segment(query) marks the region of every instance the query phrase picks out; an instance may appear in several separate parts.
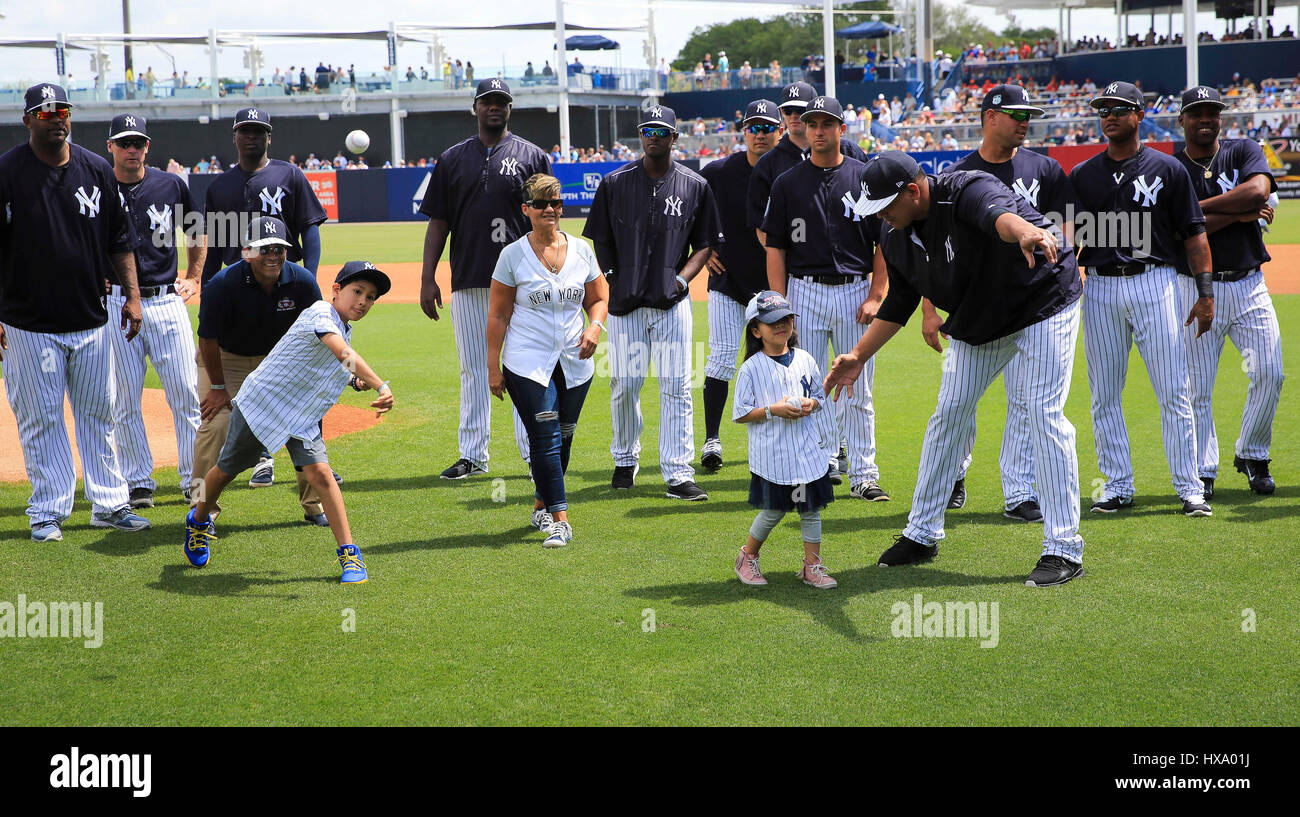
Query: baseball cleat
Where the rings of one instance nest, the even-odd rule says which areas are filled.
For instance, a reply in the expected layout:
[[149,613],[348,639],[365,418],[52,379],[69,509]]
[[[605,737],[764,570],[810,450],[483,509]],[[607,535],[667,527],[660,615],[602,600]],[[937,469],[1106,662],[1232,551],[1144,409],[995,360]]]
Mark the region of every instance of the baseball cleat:
[[360,549],[354,545],[345,545],[335,550],[342,570],[340,584],[350,584],[363,583],[368,580],[368,573]]
[[132,513],[129,507],[124,507],[110,514],[96,513],[92,515],[91,523],[92,527],[100,527],[111,528],[122,531],[133,532],[147,529],[151,527],[149,520]]
[[1215,477],[1200,477],[1203,487],[1203,496],[1206,501],[1213,499],[1215,495]]
[[1027,500],[1020,503],[1013,508],[1004,510],[1004,517],[1010,519],[1030,523],[1039,523],[1043,521],[1043,516],[1039,504],[1033,500]]
[[718,438],[711,438],[706,440],[702,449],[701,466],[706,469],[713,470],[717,470],[723,464],[722,455],[722,447]]
[[879,556],[877,565],[883,567],[892,567],[923,563],[931,561],[937,556],[939,549],[938,544],[927,546],[909,539],[904,536],[900,535],[895,537],[895,543]]
[[549,527],[555,522],[552,516],[545,508],[540,509],[534,509],[531,516],[530,523],[532,526],[543,532],[547,532]]
[[831,484],[836,486],[841,485],[843,481],[843,477],[838,468],[837,464],[833,463],[828,466],[827,474],[826,475]]
[[324,527],[329,527],[329,520],[324,512],[317,514],[308,514],[304,513],[303,519],[305,523],[312,525]]
[[757,555],[752,556],[742,547],[736,559],[734,570],[737,576],[742,583],[749,586],[765,586],[769,583],[762,574],[759,563],[759,559]]
[[869,501],[881,502],[890,501],[889,495],[874,481],[868,481],[852,487],[850,493],[852,496]]
[[1085,572],[1081,565],[1056,555],[1045,555],[1040,558],[1034,570],[1030,573],[1025,582],[1025,586],[1041,588],[1061,585],[1075,578],[1084,576]]
[[612,488],[619,490],[627,490],[632,488],[635,483],[635,478],[639,471],[639,464],[628,466],[615,466],[611,483]]
[[150,508],[154,506],[154,492],[148,488],[140,487],[129,490],[129,504],[131,508],[136,509]]
[[195,521],[192,509],[187,514],[185,522],[185,532],[184,553],[187,560],[192,566],[203,568],[210,559],[210,547],[212,542],[216,540],[215,529],[211,521],[200,524]]
[[838,582],[830,576],[822,562],[811,564],[805,560],[802,564],[801,570],[796,575],[803,583],[818,589],[833,589],[838,587]]
[[566,546],[571,542],[573,535],[572,529],[570,525],[567,521],[553,522],[547,531],[548,536],[542,545],[545,548],[557,548]]
[[254,468],[252,475],[249,481],[249,486],[254,488],[269,487],[273,485],[274,479],[274,459],[262,459]]
[[951,495],[946,507],[950,510],[962,509],[966,503],[967,497],[964,481],[964,478],[956,480]]
[[1234,466],[1236,470],[1246,476],[1251,490],[1258,494],[1265,495],[1272,495],[1275,490],[1275,483],[1269,471],[1269,460],[1252,460],[1244,459],[1238,456],[1234,456]]
[[31,527],[31,539],[36,542],[59,541],[63,540],[60,524],[56,521],[48,520],[36,524]]
[[708,499],[708,495],[692,481],[687,481],[669,486],[665,495],[669,498],[680,499],[686,501],[702,501]]
[[474,474],[487,473],[486,469],[465,458],[461,458],[442,472],[439,478],[451,480],[456,480],[463,479]]
[[1134,504],[1133,497],[1113,497],[1096,502],[1091,507],[1091,511],[1095,513],[1113,513],[1123,509],[1131,508]]
[[1208,517],[1212,516],[1212,510],[1210,506],[1203,501],[1197,501],[1195,497],[1183,501],[1182,513],[1186,516],[1191,517]]

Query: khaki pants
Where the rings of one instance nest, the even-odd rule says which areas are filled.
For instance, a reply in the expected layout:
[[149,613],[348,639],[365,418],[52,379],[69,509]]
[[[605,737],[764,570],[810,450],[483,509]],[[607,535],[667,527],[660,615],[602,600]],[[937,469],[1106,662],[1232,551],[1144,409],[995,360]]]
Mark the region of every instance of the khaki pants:
[[[203,421],[197,432],[194,456],[194,469],[195,491],[191,494],[196,502],[198,483],[218,461],[230,425],[231,409],[227,406],[209,420]],[[249,357],[234,355],[222,350],[220,354],[228,393],[232,399],[236,397],[245,378],[261,363],[265,356],[255,356]],[[307,480],[303,472],[295,469],[300,503],[305,514],[316,515],[324,513],[319,495]],[[198,392],[201,400],[210,389],[211,384],[200,356],[197,360]],[[211,509],[216,512],[221,512],[219,504]]]

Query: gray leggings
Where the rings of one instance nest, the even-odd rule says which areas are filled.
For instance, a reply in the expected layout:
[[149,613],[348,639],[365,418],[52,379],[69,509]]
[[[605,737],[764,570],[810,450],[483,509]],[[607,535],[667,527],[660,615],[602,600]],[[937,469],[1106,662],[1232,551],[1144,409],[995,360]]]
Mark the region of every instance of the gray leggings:
[[[749,532],[760,543],[764,542],[772,530],[781,520],[786,512],[779,510],[764,509],[758,512]],[[817,544],[821,543],[821,523],[819,510],[799,511],[801,525],[802,541]]]

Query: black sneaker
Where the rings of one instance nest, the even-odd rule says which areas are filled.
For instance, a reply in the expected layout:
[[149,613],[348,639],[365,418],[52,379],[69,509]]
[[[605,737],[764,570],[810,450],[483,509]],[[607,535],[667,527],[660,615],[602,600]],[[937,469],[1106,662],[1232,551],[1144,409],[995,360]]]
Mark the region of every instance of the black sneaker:
[[895,543],[879,557],[878,566],[885,567],[890,567],[924,563],[932,560],[937,556],[939,549],[938,545],[927,546],[900,535],[895,537]]
[[1249,460],[1234,456],[1234,465],[1237,471],[1245,475],[1251,488],[1255,493],[1263,495],[1272,495],[1275,490],[1275,483],[1269,472],[1269,460]]
[[441,479],[457,480],[465,478],[473,474],[477,474],[486,473],[486,469],[465,458],[461,458],[440,474]]
[[889,495],[874,481],[868,481],[852,487],[849,493],[853,496],[867,501],[880,502],[885,502],[890,501]]
[[619,490],[626,490],[631,489],[634,485],[635,478],[639,470],[639,464],[632,466],[615,466],[611,484],[613,488]]
[[325,513],[321,513],[312,515],[304,513],[303,521],[308,524],[323,527],[329,527],[329,522]]
[[837,458],[837,470],[842,475],[847,475],[849,471],[847,453],[846,448],[842,447],[839,450]]
[[1215,494],[1215,477],[1200,477],[1203,487],[1203,495],[1206,501],[1213,499]]
[[950,498],[946,507],[950,510],[962,509],[966,503],[967,496],[963,478],[956,481],[953,488]]
[[668,486],[666,496],[669,498],[680,499],[686,501],[702,501],[708,499],[708,495],[692,481],[688,481],[673,485]]
[[1123,509],[1131,508],[1134,503],[1132,497],[1111,497],[1111,498],[1095,502],[1091,507],[1091,511],[1095,513],[1113,513]]
[[1184,499],[1182,511],[1185,516],[1192,517],[1208,517],[1212,516],[1212,510],[1210,506],[1203,501],[1199,503]]
[[706,440],[702,450],[701,462],[701,466],[707,470],[714,471],[720,468],[723,464],[721,444],[719,438],[710,438]]
[[1057,555],[1047,555],[1041,557],[1033,571],[1028,576],[1025,582],[1025,586],[1042,588],[1063,584],[1075,578],[1084,576],[1085,572],[1081,564],[1073,562]]
[[132,509],[150,508],[154,506],[153,491],[143,487],[130,489],[129,496],[129,504]]
[[837,486],[842,484],[843,480],[843,476],[840,472],[836,464],[830,464],[826,475],[831,484]]
[[1039,505],[1036,501],[1030,500],[1026,500],[1013,508],[1004,510],[1004,517],[1024,522],[1033,523],[1043,522],[1043,515]]

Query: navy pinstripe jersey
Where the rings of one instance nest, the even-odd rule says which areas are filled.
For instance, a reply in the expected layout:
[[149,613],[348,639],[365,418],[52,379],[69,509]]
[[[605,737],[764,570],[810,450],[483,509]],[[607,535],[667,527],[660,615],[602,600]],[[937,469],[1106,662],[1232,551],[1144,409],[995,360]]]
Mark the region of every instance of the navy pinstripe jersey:
[[997,163],[989,162],[982,158],[977,149],[953,163],[945,172],[964,170],[981,170],[992,175],[1029,203],[1038,212],[1043,214],[1056,213],[1064,220],[1071,211],[1070,207],[1078,208],[1078,202],[1070,183],[1060,164],[1051,157],[1022,148],[1016,151],[1009,161]]
[[708,290],[721,292],[744,305],[758,292],[767,288],[765,251],[747,222],[745,205],[749,182],[753,170],[745,152],[734,153],[726,159],[713,161],[703,167],[700,172],[713,191],[725,241],[715,249],[725,267],[724,274],[708,276]]
[[[809,154],[794,145],[787,134],[782,137],[774,148],[760,158],[751,177],[746,199],[746,217],[748,226],[755,229],[761,227],[771,189],[775,181],[781,174],[805,161]],[[865,163],[869,159],[859,146],[846,138],[841,138],[841,154]]]
[[138,240],[118,196],[112,167],[105,159],[75,144],[69,144],[70,160],[59,169],[40,161],[26,142],[0,155],[0,306],[0,322],[31,332],[62,333],[96,328],[105,324],[108,316],[104,305],[105,281],[115,278],[110,255],[133,251]]
[[531,175],[551,173],[549,157],[540,147],[508,131],[501,141],[489,150],[476,135],[457,144],[442,153],[432,171],[420,212],[430,218],[447,222],[450,228],[450,257],[453,291],[469,288],[488,288],[501,250],[531,230],[531,223],[521,210],[524,183]]
[[863,175],[867,164],[845,156],[836,168],[822,168],[809,161],[793,167],[775,180],[768,202],[768,210],[761,228],[766,236],[768,247],[786,250],[786,271],[788,276],[870,276],[879,222],[875,215],[863,216],[854,211],[855,205],[867,196]]
[[138,284],[143,287],[164,286],[176,282],[178,271],[178,252],[175,239],[175,229],[180,227],[183,214],[188,211],[198,212],[186,183],[180,176],[147,166],[144,179],[137,184],[117,183],[117,187],[140,241],[135,251]]
[[[1187,157],[1185,151],[1179,151],[1175,157],[1189,172],[1195,197],[1200,201],[1226,193],[1256,175],[1267,175],[1271,192],[1277,191],[1277,184],[1269,170],[1267,160],[1260,146],[1251,139],[1221,140],[1219,153],[1208,162],[1201,160],[1199,164]],[[1264,245],[1262,230],[1256,220],[1230,224],[1208,236],[1214,271],[1240,271],[1252,269],[1272,259]],[[1204,176],[1207,163],[1213,178],[1207,180]],[[1190,274],[1184,263],[1178,268],[1181,273]]]

